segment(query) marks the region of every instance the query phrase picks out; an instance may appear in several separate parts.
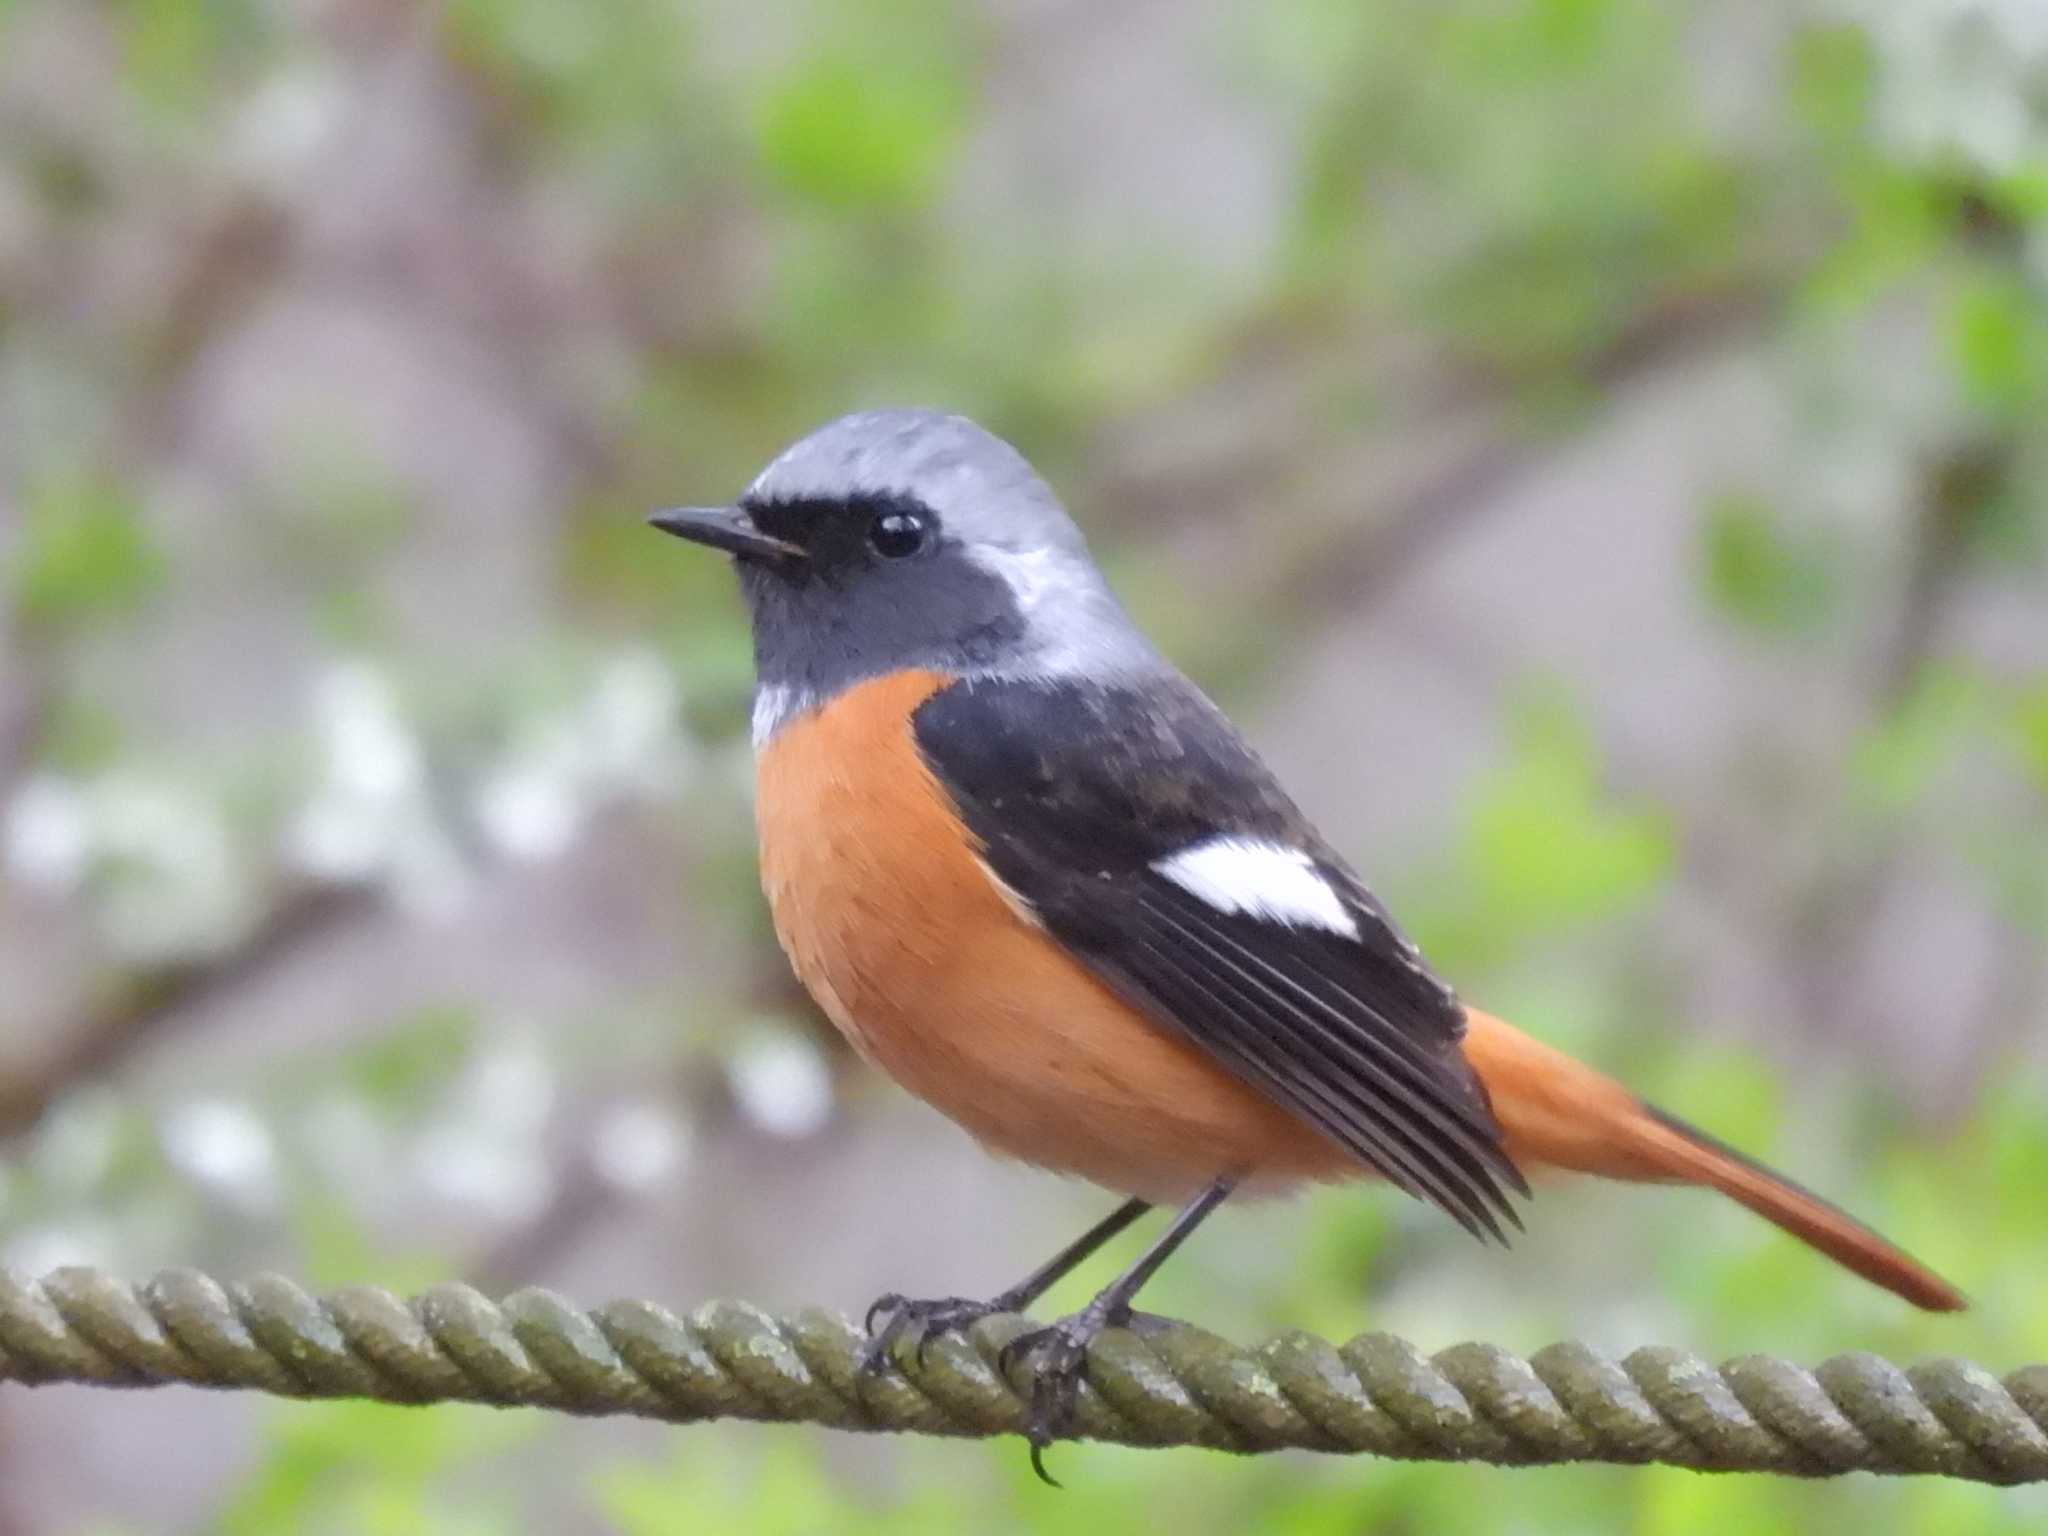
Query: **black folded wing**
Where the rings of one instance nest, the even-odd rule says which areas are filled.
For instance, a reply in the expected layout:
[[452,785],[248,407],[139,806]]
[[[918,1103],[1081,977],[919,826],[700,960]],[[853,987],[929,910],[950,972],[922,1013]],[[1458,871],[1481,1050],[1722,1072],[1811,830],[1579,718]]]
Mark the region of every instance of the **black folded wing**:
[[[1186,1034],[1243,1079],[1314,1125],[1392,1183],[1441,1207],[1474,1234],[1503,1239],[1503,1221],[1520,1225],[1507,1192],[1528,1193],[1460,1046],[1464,1011],[1358,879],[1326,847],[1228,721],[1192,686],[1170,674],[1140,687],[1109,689],[1069,682],[977,680],[953,685],[926,702],[914,721],[920,748],[1001,880],[1059,940],[1157,1022]],[[1206,865],[1227,882],[1232,870],[1273,873],[1309,901],[1292,909],[1190,874],[1183,857],[1206,848],[1222,852]]]

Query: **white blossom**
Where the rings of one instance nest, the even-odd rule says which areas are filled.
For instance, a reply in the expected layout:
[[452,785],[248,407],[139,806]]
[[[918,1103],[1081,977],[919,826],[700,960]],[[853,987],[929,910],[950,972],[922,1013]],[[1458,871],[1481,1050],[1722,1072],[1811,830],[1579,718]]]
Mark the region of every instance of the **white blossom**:
[[590,1158],[599,1177],[616,1188],[633,1192],[646,1191],[672,1178],[688,1156],[691,1139],[686,1126],[672,1110],[654,1103],[634,1102],[615,1107],[600,1120],[591,1137]]
[[610,658],[599,667],[587,693],[573,708],[530,722],[505,760],[483,775],[476,793],[475,814],[486,839],[506,856],[527,861],[543,861],[565,853],[595,810],[621,796],[672,793],[687,779],[692,763],[690,744],[678,727],[678,694],[670,671],[652,653],[634,650]]
[[781,1138],[800,1139],[820,1132],[831,1116],[833,1088],[827,1064],[814,1043],[789,1031],[776,1031],[743,1043],[727,1064],[727,1075],[734,1098],[750,1121],[765,1132]]
[[314,691],[314,714],[322,762],[317,786],[291,827],[286,840],[287,858],[309,873],[331,881],[380,881],[408,909],[425,916],[446,916],[459,906],[472,886],[471,871],[434,805],[424,752],[400,710],[394,689],[380,671],[360,661],[337,665]]
[[166,1116],[159,1135],[166,1159],[183,1174],[248,1208],[262,1210],[274,1205],[279,1193],[274,1142],[268,1126],[250,1105],[229,1100],[201,1099],[178,1107]]

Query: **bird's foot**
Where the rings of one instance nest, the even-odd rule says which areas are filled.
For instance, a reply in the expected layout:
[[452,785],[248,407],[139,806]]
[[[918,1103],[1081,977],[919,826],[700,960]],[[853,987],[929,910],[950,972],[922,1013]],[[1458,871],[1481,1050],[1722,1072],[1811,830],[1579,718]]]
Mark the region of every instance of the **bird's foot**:
[[859,1365],[863,1374],[880,1374],[893,1360],[896,1343],[905,1337],[912,1341],[920,1368],[932,1339],[963,1331],[987,1317],[1017,1310],[1019,1299],[1006,1295],[983,1301],[957,1297],[915,1300],[892,1292],[878,1299],[868,1310],[864,1324],[868,1337]]
[[1108,1328],[1125,1328],[1149,1338],[1180,1325],[1170,1319],[1136,1311],[1124,1305],[1104,1305],[1099,1298],[1097,1303],[1045,1327],[1021,1334],[1004,1346],[998,1357],[998,1368],[1006,1377],[1014,1363],[1026,1363],[1033,1372],[1031,1409],[1026,1432],[1033,1469],[1047,1485],[1061,1486],[1045,1468],[1044,1453],[1051,1444],[1071,1434],[1082,1381],[1086,1378],[1089,1346]]

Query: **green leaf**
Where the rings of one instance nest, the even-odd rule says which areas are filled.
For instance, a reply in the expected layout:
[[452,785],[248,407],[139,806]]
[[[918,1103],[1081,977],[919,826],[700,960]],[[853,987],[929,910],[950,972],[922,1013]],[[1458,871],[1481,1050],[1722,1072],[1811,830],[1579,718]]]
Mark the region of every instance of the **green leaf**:
[[2004,271],[1980,274],[1955,294],[1947,318],[1948,344],[1968,400],[1983,409],[2003,414],[2017,411],[2038,393],[2043,371],[2044,344],[2048,342],[2035,297],[2020,279]]
[[1834,611],[1837,595],[1834,571],[1839,561],[1832,539],[1816,532],[1796,538],[1760,499],[1739,494],[1723,496],[1709,508],[1704,528],[1701,574],[1707,596],[1715,608],[1741,625],[1770,635],[1807,634],[1825,624]]
[[1604,803],[1599,761],[1590,731],[1561,704],[1543,704],[1524,710],[1516,727],[1517,757],[1484,791],[1470,822],[1470,846],[1479,873],[1503,910],[1529,921],[1568,921],[1614,911],[1645,891],[1667,870],[1673,850],[1662,817],[1653,812],[1617,810]]
[[68,693],[57,697],[45,722],[38,756],[47,766],[75,777],[88,777],[109,767],[119,759],[128,734],[121,713],[105,701]]
[[512,1529],[509,1522],[471,1492],[459,1504],[436,1491],[435,1483],[531,1436],[536,1424],[477,1408],[447,1405],[428,1411],[366,1403],[300,1405],[274,1415],[265,1459],[220,1516],[217,1528],[226,1536],[265,1536],[283,1530],[317,1536],[387,1532],[394,1536],[487,1536]]
[[930,196],[958,141],[963,114],[960,94],[950,81],[935,73],[880,69],[870,61],[828,55],[811,60],[768,90],[759,127],[760,152],[767,172],[789,194],[833,209],[896,208],[918,205]]
[[1859,798],[1866,806],[1881,813],[1894,814],[1916,803],[1966,746],[1972,734],[1986,723],[1987,694],[1979,678],[1953,669],[1932,668],[1904,701],[1857,745],[1851,777]]
[[223,72],[252,64],[270,29],[266,8],[243,0],[126,0],[115,8],[121,15],[124,81],[147,105],[170,114],[198,114],[217,108],[221,99],[219,84]]
[[2014,707],[2013,724],[2021,757],[2037,789],[2044,795],[2048,795],[2048,681],[2035,685],[2021,694]]
[[381,1038],[356,1050],[341,1063],[343,1076],[368,1098],[381,1105],[413,1106],[451,1080],[473,1051],[479,1025],[474,1011],[466,1006],[446,1005],[422,1010]]
[[1840,152],[1868,153],[1877,87],[1878,66],[1871,36],[1866,29],[1847,23],[1807,26],[1798,30],[1790,50],[1790,92],[1793,104],[1808,129]]
[[164,581],[165,565],[124,491],[107,481],[86,478],[49,481],[30,493],[21,544],[7,576],[20,612],[30,624],[59,628],[81,627],[137,611]]
[[754,1536],[803,1536],[828,1530],[844,1536],[881,1536],[885,1532],[958,1529],[969,1513],[955,1501],[935,1519],[917,1517],[935,1512],[930,1494],[909,1507],[867,1508],[827,1475],[815,1436],[787,1432],[765,1446],[758,1456],[735,1458],[700,1442],[685,1447],[672,1463],[660,1468],[627,1466],[603,1474],[597,1482],[598,1505],[623,1536],[690,1536],[703,1531],[745,1531]]
[[1801,1528],[1788,1522],[1787,1491],[1772,1479],[1717,1477],[1666,1474],[1643,1479],[1639,1521],[1633,1526],[1640,1536],[1693,1536],[1710,1531],[1783,1532]]
[[1427,891],[1410,905],[1416,931],[1439,962],[1461,970],[1498,962],[1506,948],[1628,911],[1667,878],[1674,859],[1674,837],[1666,817],[1655,809],[1614,806],[1602,781],[1602,765],[1591,732],[1561,699],[1543,699],[1519,709],[1513,729],[1513,755],[1480,784],[1467,818],[1465,835],[1449,877],[1432,888],[1457,894],[1432,908]]

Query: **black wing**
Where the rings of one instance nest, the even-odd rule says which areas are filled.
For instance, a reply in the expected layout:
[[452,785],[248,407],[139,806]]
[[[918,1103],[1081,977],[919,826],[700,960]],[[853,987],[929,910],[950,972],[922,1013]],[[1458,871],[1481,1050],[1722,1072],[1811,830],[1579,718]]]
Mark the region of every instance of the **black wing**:
[[[1219,710],[1189,684],[1170,676],[1140,687],[1109,689],[1082,683],[978,680],[958,683],[927,700],[914,719],[918,744],[1001,880],[1029,904],[1050,931],[1153,1018],[1188,1035],[1244,1079],[1323,1131],[1391,1182],[1440,1206],[1473,1233],[1503,1238],[1501,1219],[1520,1225],[1506,1192],[1528,1190],[1506,1153],[1483,1089],[1460,1052],[1464,1011],[1360,881],[1329,850]],[[1222,836],[1299,850],[1340,903],[1356,934],[1226,910],[1160,872],[1160,865]]]

